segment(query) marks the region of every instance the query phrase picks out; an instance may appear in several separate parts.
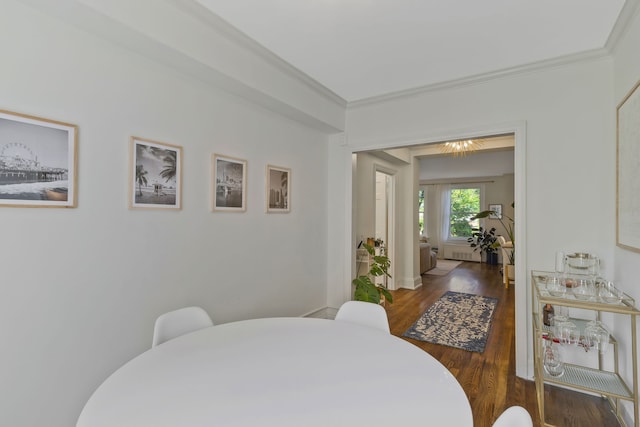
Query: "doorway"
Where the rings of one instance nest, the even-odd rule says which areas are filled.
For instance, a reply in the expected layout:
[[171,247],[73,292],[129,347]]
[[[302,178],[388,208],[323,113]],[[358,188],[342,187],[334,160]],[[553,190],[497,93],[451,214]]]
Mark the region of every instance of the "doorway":
[[[440,132],[430,133],[404,141],[396,140],[392,142],[375,140],[367,141],[359,141],[359,145],[366,146],[364,151],[352,148],[347,150],[349,161],[345,161],[345,178],[349,184],[347,196],[351,198],[351,204],[347,206],[346,216],[352,218],[357,208],[357,189],[357,173],[359,161],[354,162],[354,155],[361,153],[371,153],[380,152],[387,155],[389,151],[404,148],[412,150],[413,157],[425,155],[427,151],[434,151],[437,144],[443,141],[450,140],[472,139],[481,136],[513,134],[514,140],[512,144],[514,150],[515,206],[514,216],[517,220],[514,228],[516,236],[520,236],[516,251],[516,281],[524,285],[514,287],[516,307],[515,321],[516,325],[516,375],[525,378],[533,378],[533,363],[530,350],[533,334],[528,326],[527,307],[527,247],[521,242],[526,241],[526,184],[526,121],[517,121],[498,125],[469,128],[444,134]],[[351,254],[351,264],[355,266],[355,256],[352,246],[356,236],[352,229],[356,223],[350,222],[347,233],[353,237],[345,241],[345,251]],[[344,283],[350,283],[351,278],[349,274],[356,270],[344,269]],[[349,288],[345,285],[342,292],[349,293]],[[418,226],[417,207],[416,209],[416,231]],[[422,151],[418,154],[415,150]],[[486,146],[482,149],[490,149]]]

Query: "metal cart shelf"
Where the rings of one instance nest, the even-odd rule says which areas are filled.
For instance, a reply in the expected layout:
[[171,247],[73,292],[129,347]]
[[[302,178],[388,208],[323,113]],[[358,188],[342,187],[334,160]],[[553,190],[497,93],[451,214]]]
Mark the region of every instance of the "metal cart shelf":
[[[536,388],[541,422],[542,426],[553,426],[546,423],[544,384],[552,384],[601,395],[609,400],[620,425],[626,426],[622,414],[621,400],[632,402],[634,410],[634,427],[640,427],[638,412],[638,388],[636,319],[640,312],[635,306],[635,301],[625,293],[619,302],[612,303],[600,301],[595,298],[587,301],[578,299],[569,293],[561,297],[551,295],[546,288],[545,279],[554,272],[532,271],[532,304],[534,336],[534,363]],[[609,342],[612,348],[614,366],[612,370],[603,370],[603,356],[598,354],[598,369],[565,362],[563,375],[559,377],[550,376],[544,369],[543,364],[544,340],[553,339],[550,328],[543,324],[541,313],[546,304],[590,311],[595,312],[595,320],[601,320],[601,313],[629,316],[631,324],[631,359],[633,367],[633,379],[630,387],[619,374],[618,356],[618,342],[612,333]],[[575,324],[579,330],[583,330],[589,319],[572,318],[569,320]]]

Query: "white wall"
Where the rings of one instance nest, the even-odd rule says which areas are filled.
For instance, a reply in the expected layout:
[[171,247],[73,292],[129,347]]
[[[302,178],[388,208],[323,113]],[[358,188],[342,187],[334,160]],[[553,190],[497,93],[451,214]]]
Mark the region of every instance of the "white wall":
[[[45,15],[17,1],[4,0],[0,17],[0,52],[0,108],[79,125],[79,195],[77,209],[52,209],[2,208],[0,304],[0,425],[27,427],[72,427],[89,395],[116,368],[150,347],[154,319],[162,312],[190,304],[202,305],[217,323],[262,316],[297,316],[325,306],[327,297],[327,164],[327,136],[307,127]],[[179,212],[127,210],[128,145],[131,134],[184,146],[183,209]],[[210,156],[212,152],[248,159],[248,197],[246,214],[210,213],[209,208]],[[266,163],[292,168],[291,214],[264,214],[264,176]]]
[[489,209],[489,204],[501,204],[504,217],[502,223],[497,219],[486,218],[484,222],[486,228],[496,227],[496,234],[504,236],[506,240],[509,240],[506,227],[512,222],[507,218],[514,218],[514,209],[512,206],[514,199],[514,174],[507,174],[502,176],[492,178],[493,183],[488,183],[485,187],[485,204],[481,209]]
[[[613,55],[614,61],[614,96],[612,108],[613,112],[619,104],[640,79],[640,57],[637,52],[640,44],[640,7],[638,7],[629,27],[618,42]],[[612,278],[622,288],[636,300],[636,305],[640,304],[640,289],[638,285],[638,279],[640,272],[640,253],[635,252],[615,247],[615,265]],[[617,317],[614,327],[617,339],[620,336],[630,336],[630,325],[628,319]],[[632,372],[631,358],[624,356],[621,365],[621,370],[627,381],[631,381],[633,376]],[[629,339],[621,341],[620,351],[629,354],[631,350]],[[615,244],[615,220],[606,228],[611,234],[612,244]],[[615,158],[612,162],[612,175],[615,175]],[[630,405],[626,405],[629,412],[631,411]],[[611,190],[615,195],[615,185]],[[636,378],[637,382],[640,378]]]
[[[519,375],[530,375],[532,362],[530,350],[531,332],[524,329],[529,323],[529,269],[553,269],[555,250],[580,248],[598,254],[604,259],[605,273],[611,273],[613,250],[612,231],[593,224],[612,224],[615,218],[614,175],[615,134],[612,107],[612,60],[606,56],[524,73],[518,73],[476,83],[413,94],[409,96],[355,105],[347,110],[347,128],[350,149],[354,150],[401,146],[403,141],[411,143],[440,141],[455,137],[462,137],[491,128],[509,127],[509,123],[526,123],[526,153],[521,152],[523,166],[520,170],[526,180],[526,191],[520,203],[523,213],[523,232],[517,238],[523,246],[519,253],[527,258],[517,264],[523,284],[515,290],[518,309],[517,323],[520,333],[517,340]],[[330,188],[330,192],[338,197],[339,188]],[[518,185],[518,166],[516,166],[516,189]],[[516,147],[516,165],[518,165],[518,147]]]

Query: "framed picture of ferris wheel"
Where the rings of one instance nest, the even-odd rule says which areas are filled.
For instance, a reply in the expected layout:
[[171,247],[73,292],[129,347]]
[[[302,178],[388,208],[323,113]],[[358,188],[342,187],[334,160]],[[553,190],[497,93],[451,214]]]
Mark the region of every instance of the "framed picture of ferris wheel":
[[77,201],[77,151],[78,129],[76,125],[7,111],[0,109],[0,206],[17,207],[54,207],[75,208]]

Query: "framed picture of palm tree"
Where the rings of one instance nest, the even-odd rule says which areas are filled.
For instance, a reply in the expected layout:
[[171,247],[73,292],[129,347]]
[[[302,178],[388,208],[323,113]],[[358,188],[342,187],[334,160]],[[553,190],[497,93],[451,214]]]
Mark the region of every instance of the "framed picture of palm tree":
[[267,165],[266,172],[266,213],[286,213],[290,212],[291,178],[291,169],[287,168],[270,165]]
[[135,136],[131,137],[130,146],[131,154],[129,192],[129,208],[134,209],[172,209],[177,210],[181,209],[182,169],[182,147]]
[[246,209],[247,161],[214,153],[212,156],[212,172],[211,195],[212,211],[233,212],[244,212]]

